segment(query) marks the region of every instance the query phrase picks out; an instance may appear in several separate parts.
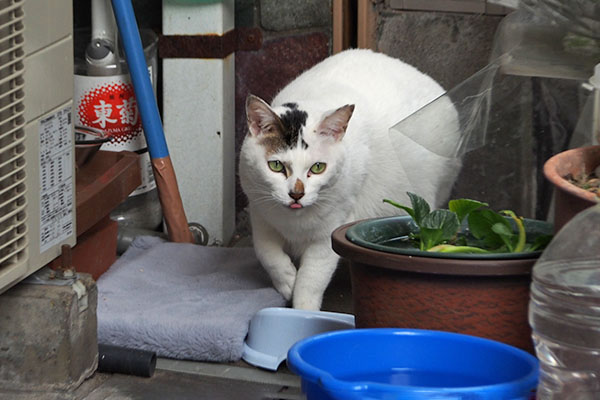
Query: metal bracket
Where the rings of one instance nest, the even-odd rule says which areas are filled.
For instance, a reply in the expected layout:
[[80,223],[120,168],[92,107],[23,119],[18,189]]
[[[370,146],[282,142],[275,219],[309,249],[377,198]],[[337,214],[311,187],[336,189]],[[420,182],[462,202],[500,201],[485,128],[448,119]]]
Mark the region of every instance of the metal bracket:
[[66,274],[59,272],[53,270],[46,266],[42,268],[25,278],[22,282],[26,284],[46,285],[53,286],[72,286],[78,279],[80,277],[71,270],[66,270]]
[[262,46],[262,31],[258,28],[236,28],[221,35],[212,34],[202,35],[160,35],[159,40],[158,49],[160,58],[179,58],[222,59],[236,51],[254,51],[259,50]]
[[24,283],[32,284],[58,286],[69,286],[74,284],[79,278],[72,265],[72,250],[70,245],[66,244],[61,246],[60,265],[56,270],[52,269],[47,266],[40,269],[23,280]]

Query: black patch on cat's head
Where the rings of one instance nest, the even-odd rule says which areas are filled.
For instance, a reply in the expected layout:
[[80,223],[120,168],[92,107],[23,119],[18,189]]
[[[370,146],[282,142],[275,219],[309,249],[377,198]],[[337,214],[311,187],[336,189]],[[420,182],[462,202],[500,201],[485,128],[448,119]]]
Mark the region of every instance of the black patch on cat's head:
[[291,148],[301,139],[301,146],[305,149],[309,146],[302,138],[303,128],[305,127],[308,114],[304,111],[298,109],[298,105],[295,103],[286,103],[282,105],[290,109],[286,111],[286,112],[279,116],[283,129],[283,138],[287,146]]

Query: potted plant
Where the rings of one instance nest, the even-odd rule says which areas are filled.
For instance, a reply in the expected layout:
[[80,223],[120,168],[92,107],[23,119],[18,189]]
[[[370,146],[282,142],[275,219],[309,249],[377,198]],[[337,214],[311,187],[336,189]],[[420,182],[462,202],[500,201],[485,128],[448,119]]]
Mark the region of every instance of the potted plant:
[[599,192],[594,180],[600,178],[597,171],[600,164],[600,145],[572,149],[560,153],[547,160],[543,169],[545,177],[555,186],[554,223],[556,232],[575,215],[598,202],[599,198]]
[[417,195],[409,193],[413,207],[404,206],[385,200],[404,209],[410,215],[364,220],[341,226],[332,233],[332,245],[335,252],[350,262],[354,314],[357,328],[378,327],[397,327],[451,331],[494,339],[533,352],[530,329],[527,316],[531,270],[544,245],[549,239],[553,227],[546,222],[520,218],[509,211],[502,215],[487,208],[487,204],[465,199],[451,201],[447,210],[430,210],[429,205]]

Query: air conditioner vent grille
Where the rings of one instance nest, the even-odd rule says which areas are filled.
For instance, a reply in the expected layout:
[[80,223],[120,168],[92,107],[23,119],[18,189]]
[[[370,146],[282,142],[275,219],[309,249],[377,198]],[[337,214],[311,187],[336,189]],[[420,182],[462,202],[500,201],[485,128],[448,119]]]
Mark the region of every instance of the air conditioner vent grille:
[[24,68],[23,61],[24,57],[23,44],[23,19],[22,0],[0,0],[0,59],[0,272],[25,261],[27,256],[27,245],[25,167],[25,134],[24,130],[25,122],[23,115],[24,109],[23,72]]

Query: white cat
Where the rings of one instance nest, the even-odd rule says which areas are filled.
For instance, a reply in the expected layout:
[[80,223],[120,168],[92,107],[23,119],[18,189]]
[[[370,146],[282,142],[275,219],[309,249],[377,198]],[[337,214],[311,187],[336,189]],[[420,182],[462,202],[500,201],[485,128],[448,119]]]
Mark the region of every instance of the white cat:
[[[349,50],[330,57],[299,76],[277,95],[270,106],[259,98],[251,95],[247,98],[246,109],[249,130],[240,153],[239,173],[243,190],[248,197],[254,246],[257,257],[268,272],[276,289],[288,300],[293,299],[293,308],[320,309],[323,295],[338,264],[338,257],[331,248],[330,236],[333,230],[343,224],[358,219],[396,214],[400,211],[382,202],[385,197],[409,204],[405,191],[413,191],[436,205],[445,200],[457,171],[456,165],[405,139],[406,151],[401,150],[402,163],[390,138],[389,128],[444,93],[440,85],[413,67],[393,58],[367,50]],[[458,124],[453,115],[443,123]]]

